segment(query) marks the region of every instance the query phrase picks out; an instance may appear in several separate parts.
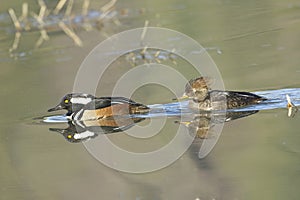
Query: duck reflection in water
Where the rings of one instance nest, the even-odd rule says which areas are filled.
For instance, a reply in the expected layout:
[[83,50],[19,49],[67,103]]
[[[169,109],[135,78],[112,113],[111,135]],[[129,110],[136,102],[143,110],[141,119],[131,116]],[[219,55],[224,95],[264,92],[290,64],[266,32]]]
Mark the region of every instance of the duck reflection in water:
[[[49,130],[59,133],[69,142],[73,143],[77,143],[92,139],[100,135],[105,134],[109,134],[121,132],[125,131],[131,128],[138,123],[146,119],[144,118],[120,117],[116,117],[97,120],[81,121],[68,121],[68,128],[50,128]],[[227,122],[248,116],[256,113],[259,111],[244,111],[240,112],[225,112],[221,114],[211,113],[194,114],[190,115],[188,120],[182,121],[173,121],[176,123],[181,124],[187,127],[190,135],[198,139],[208,139],[214,136],[209,134],[216,124]]]
[[68,127],[64,129],[60,128],[51,128],[48,130],[57,132],[64,136],[67,141],[72,143],[76,143],[85,141],[97,137],[98,135],[105,134],[115,133],[124,131],[132,127],[136,124],[144,120],[144,118],[121,117],[114,117],[110,118],[96,120],[80,121],[68,121]]
[[210,131],[213,135],[213,129],[215,125],[245,117],[249,116],[258,112],[259,111],[253,110],[255,111],[247,111],[233,112],[213,113],[205,113],[194,115],[194,117],[192,120],[182,121],[175,121],[175,123],[181,124],[188,128],[189,134],[196,139],[208,139],[214,136],[210,134],[209,135]]

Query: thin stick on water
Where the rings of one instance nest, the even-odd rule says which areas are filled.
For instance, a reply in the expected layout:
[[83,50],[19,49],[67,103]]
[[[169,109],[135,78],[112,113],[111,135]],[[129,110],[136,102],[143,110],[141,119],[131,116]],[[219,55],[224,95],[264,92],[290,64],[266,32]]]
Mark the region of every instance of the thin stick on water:
[[40,20],[41,21],[42,21],[46,13],[46,9],[48,8],[45,7],[41,7],[38,17]]
[[36,41],[35,46],[36,50],[38,48],[43,44],[44,40],[42,36],[41,35],[37,41]]
[[146,46],[142,49],[141,53],[144,58],[144,54],[145,55],[148,48],[148,46]]
[[136,66],[136,58],[134,53],[132,52],[131,51],[130,55],[132,63],[132,66]]
[[46,30],[44,28],[45,22],[43,20],[44,16],[46,12],[46,8],[42,3],[43,1],[41,0],[40,7],[41,5],[41,7],[39,15],[35,14],[36,13],[31,12],[31,15],[36,19],[39,24],[40,33],[40,37],[37,41],[35,45],[35,48],[39,48],[42,44],[45,41],[49,40],[49,37]]
[[82,7],[82,16],[86,16],[87,15],[90,2],[90,0],[84,0]]
[[161,51],[159,49],[155,54],[154,56],[157,58],[160,54]]
[[288,113],[288,117],[294,117],[295,113],[299,110],[298,109],[293,103],[291,100],[290,96],[287,94],[286,93],[287,105]]
[[157,63],[161,63],[160,59],[159,58],[160,52],[162,51],[159,50],[154,54],[155,60]]
[[48,39],[49,41],[49,37],[45,29],[42,29],[40,32],[42,38],[47,41]]
[[36,41],[35,48],[39,48],[42,44],[45,41],[49,40],[49,37],[45,29],[44,28],[45,22],[43,20],[44,18],[47,14],[47,8],[45,2],[42,0],[38,0],[38,5],[39,3],[40,9],[39,14],[37,15],[34,13],[33,12],[31,13],[34,18],[36,19],[39,24],[40,34],[41,35],[37,42]]
[[21,31],[22,29],[21,25],[16,15],[14,10],[13,10],[11,7],[8,11],[11,18],[17,31]]
[[[31,12],[31,15],[36,19],[39,24],[39,27],[41,35],[43,39],[48,40],[49,38],[49,37],[45,29],[44,28],[45,22],[43,20],[44,15],[40,15],[34,14],[36,13]],[[43,13],[45,14],[44,11]],[[41,12],[39,13],[41,14]]]
[[147,30],[147,29],[149,22],[150,21],[146,20],[144,26],[141,36],[140,40],[142,45],[143,45],[143,43]]
[[74,31],[73,31],[65,25],[65,23],[61,21],[62,22],[59,22],[58,26],[59,24],[59,26],[67,35],[68,36],[72,39],[77,46],[82,46],[82,42],[80,38],[76,35]]
[[22,6],[22,13],[20,17],[19,16],[19,21],[22,21],[27,18],[28,14],[28,3],[23,3]]
[[97,20],[100,22],[105,18],[105,16],[109,14],[111,12],[109,11],[105,11],[107,12],[102,12],[102,13],[98,18]]
[[161,60],[157,58],[155,58],[155,60],[159,65],[161,62]]
[[45,0],[38,0],[38,3],[40,7],[46,7],[46,5],[44,1]]
[[42,0],[38,0],[38,3],[40,7],[40,9],[38,17],[40,20],[41,22],[43,19],[46,15],[47,8],[45,2]]
[[57,4],[54,10],[53,9],[53,14],[56,15],[58,14],[63,7],[67,1],[68,0],[60,0]]
[[145,46],[141,51],[140,53],[142,57],[142,60],[145,62],[143,63],[147,63],[146,54],[148,47],[149,46]]
[[21,33],[22,32],[17,31],[15,34],[15,36],[14,41],[12,46],[9,50],[9,52],[12,52],[17,49],[20,41]]
[[113,0],[111,1],[102,7],[101,7],[100,11],[102,14],[98,17],[98,21],[99,21],[103,20],[106,15],[108,15],[113,8],[113,7],[116,2],[116,0],[115,1]]
[[118,0],[111,0],[110,2],[100,8],[100,12],[103,13],[98,17],[98,21],[101,22],[101,20],[103,20],[106,15],[108,15],[113,8],[115,4],[117,1]]
[[20,23],[16,15],[14,10],[10,8],[8,11],[11,18],[15,27],[16,31],[15,36],[12,47],[9,50],[9,52],[12,52],[18,48],[20,40],[22,28]]
[[113,8],[117,1],[118,0],[111,0],[110,2],[101,7],[100,11],[104,13],[104,12],[108,12],[109,11]]
[[23,3],[22,6],[22,14],[19,18],[20,23],[21,22],[24,22],[24,28],[27,32],[28,31],[31,29],[30,24],[28,18],[28,3]]
[[86,16],[88,15],[88,11],[90,3],[90,0],[84,0],[82,7],[82,15],[84,18],[83,26],[82,26],[86,31],[90,31],[93,30],[93,27],[89,22],[88,18]]
[[174,65],[178,65],[177,64],[176,60],[171,56],[176,54],[175,53],[176,49],[174,47],[169,55],[169,58],[172,62]]
[[40,32],[40,36],[35,45],[35,48],[39,48],[43,43],[45,41],[49,40],[49,37],[45,29],[41,29]]
[[116,26],[120,26],[121,24],[121,23],[116,17],[114,20],[113,18],[113,22]]
[[72,11],[74,0],[69,0],[68,4],[66,8],[65,15],[65,17],[70,17]]

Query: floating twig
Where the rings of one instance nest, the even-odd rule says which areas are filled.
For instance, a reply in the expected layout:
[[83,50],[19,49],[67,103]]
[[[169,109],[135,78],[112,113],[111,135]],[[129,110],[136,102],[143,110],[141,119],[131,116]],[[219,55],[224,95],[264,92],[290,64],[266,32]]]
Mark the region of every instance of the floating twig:
[[28,18],[28,3],[23,3],[22,6],[22,13],[18,20],[20,21],[18,22],[23,22],[24,24],[24,29],[25,31],[29,31],[30,29],[30,24]]
[[76,33],[67,27],[64,22],[60,21],[62,22],[59,22],[58,26],[59,24],[59,26],[66,34],[67,35],[73,40],[76,45],[81,46],[82,46],[82,42],[80,38],[76,35]]
[[38,14],[39,21],[40,21],[42,22],[44,17],[48,14],[47,11],[47,7],[44,1],[42,0],[38,0],[38,3],[40,7],[39,16]]
[[16,31],[21,31],[22,29],[21,25],[16,15],[14,10],[13,10],[11,7],[8,11],[11,18],[13,22],[16,29]]
[[82,15],[85,16],[87,15],[90,2],[90,0],[85,0],[83,1],[82,10]]
[[20,32],[22,28],[21,29],[21,25],[16,15],[14,10],[13,9],[9,9],[8,11],[11,18],[14,24],[16,31],[15,36],[12,47],[9,50],[9,52],[11,52],[15,51],[18,47],[20,41],[21,33],[22,32]]
[[40,3],[43,8],[41,7],[39,14],[39,15],[36,14],[32,12],[31,15],[36,19],[39,24],[40,36],[35,45],[35,48],[39,48],[42,44],[45,41],[49,40],[49,36],[48,36],[47,32],[44,27],[45,23],[43,20],[44,17],[46,13],[46,9],[47,9],[45,5],[44,7],[42,3]]
[[286,93],[287,105],[288,113],[288,117],[294,117],[296,113],[298,110],[298,109],[293,103],[291,100],[290,96],[287,94]]
[[57,4],[54,10],[53,9],[53,14],[56,15],[58,14],[63,7],[67,1],[68,0],[60,0]]
[[17,31],[15,34],[15,36],[12,47],[9,49],[9,52],[11,52],[15,51],[18,47],[20,41],[21,33],[22,32]]
[[67,8],[66,6],[65,17],[70,17],[72,11],[74,0],[69,0],[68,3]]
[[106,4],[105,5],[101,7],[100,11],[104,13],[112,10],[117,1],[118,0],[112,0]]
[[110,2],[105,5],[101,7],[100,12],[101,13],[103,13],[98,17],[98,21],[97,19],[98,23],[99,23],[111,12],[114,7],[114,6],[117,1],[118,0],[111,0]]
[[91,31],[93,28],[91,24],[89,22],[88,18],[85,16],[87,16],[90,3],[90,0],[85,0],[83,1],[82,10],[82,16],[84,16],[83,21],[83,26],[86,31]]
[[28,13],[28,3],[23,3],[22,6],[22,14],[19,18],[19,21],[24,21],[22,20],[27,19]]
[[150,21],[146,20],[144,26],[141,36],[140,41],[141,41],[141,45],[143,45],[144,40],[147,30],[148,24],[149,26],[149,22]]

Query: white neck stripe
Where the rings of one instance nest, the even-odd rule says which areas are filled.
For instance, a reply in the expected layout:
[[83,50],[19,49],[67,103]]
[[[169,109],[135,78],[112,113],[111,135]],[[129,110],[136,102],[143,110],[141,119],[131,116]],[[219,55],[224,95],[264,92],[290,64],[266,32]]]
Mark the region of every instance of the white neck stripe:
[[76,114],[73,119],[75,120],[79,120],[79,116],[81,115],[84,110],[82,109],[80,110],[76,113]]

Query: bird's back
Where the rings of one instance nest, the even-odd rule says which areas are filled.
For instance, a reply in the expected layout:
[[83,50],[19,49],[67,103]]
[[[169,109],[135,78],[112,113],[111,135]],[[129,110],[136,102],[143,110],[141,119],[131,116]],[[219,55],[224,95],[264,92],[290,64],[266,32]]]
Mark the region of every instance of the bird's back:
[[210,92],[210,96],[212,99],[212,101],[224,100],[224,103],[226,100],[227,108],[227,109],[231,109],[236,108],[247,106],[259,103],[266,100],[266,99],[258,95],[251,93],[247,92],[231,91],[220,91],[216,90]]

